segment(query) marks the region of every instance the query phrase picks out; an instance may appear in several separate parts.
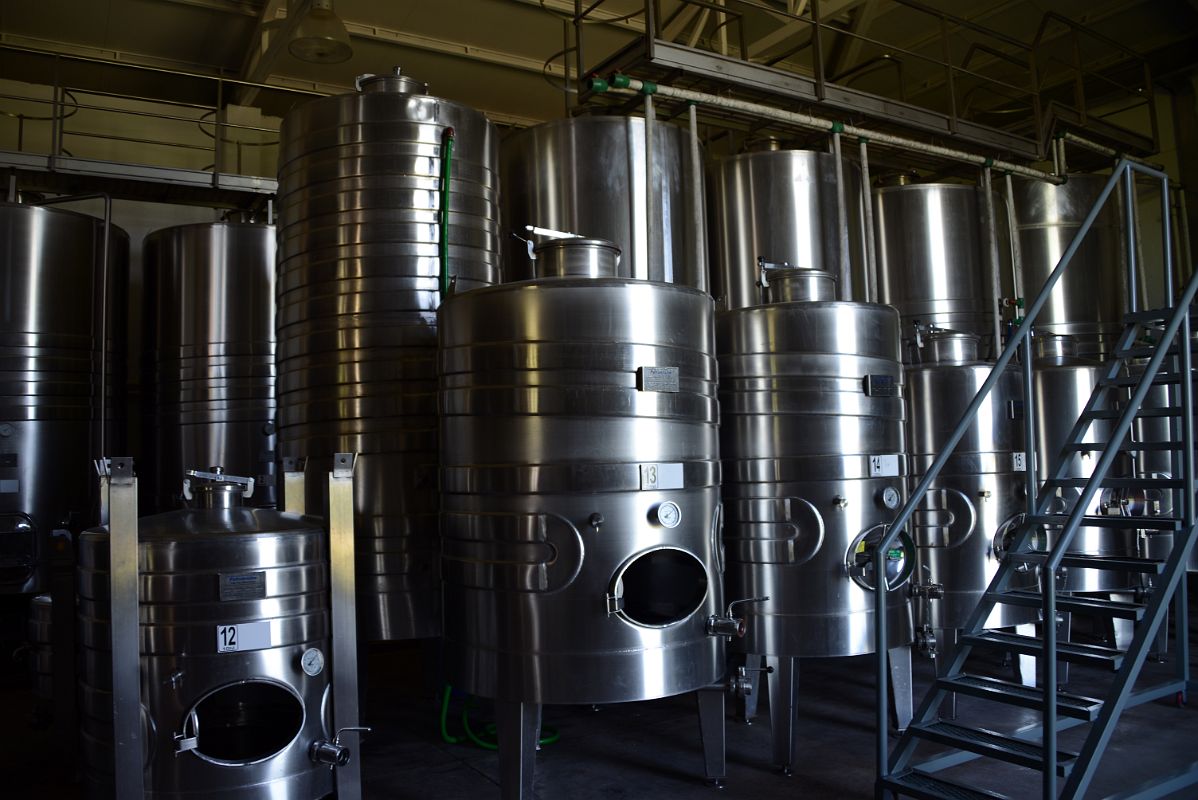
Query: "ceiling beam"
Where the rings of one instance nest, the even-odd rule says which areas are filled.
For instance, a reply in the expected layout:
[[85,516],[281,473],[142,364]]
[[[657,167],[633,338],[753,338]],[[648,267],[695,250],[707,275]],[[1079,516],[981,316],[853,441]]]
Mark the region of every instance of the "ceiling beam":
[[159,2],[169,3],[228,13],[238,14],[249,17],[259,17],[262,3],[251,0],[159,0]]
[[[750,59],[760,56],[771,48],[804,31],[812,30],[813,24],[810,19],[794,19],[785,15],[767,11],[771,16],[786,21],[783,25],[747,45],[747,55]],[[869,0],[828,0],[818,5],[822,26],[836,17],[868,1]]]
[[368,24],[346,20],[344,25],[352,38],[389,44],[446,55],[526,72],[565,77],[564,65],[557,63],[546,63],[542,60],[510,52],[480,47]]
[[854,36],[844,35],[839,37],[833,48],[829,66],[826,73],[832,77],[843,73],[858,60],[864,41],[855,35],[865,35],[879,12],[880,0],[868,0],[854,11],[848,30]]
[[[250,39],[246,57],[239,75],[239,79],[252,83],[263,83],[273,70],[274,64],[293,35],[300,22],[311,6],[311,0],[268,0],[263,6],[258,23]],[[253,103],[259,91],[252,87],[242,87],[236,94],[235,102],[248,105]]]

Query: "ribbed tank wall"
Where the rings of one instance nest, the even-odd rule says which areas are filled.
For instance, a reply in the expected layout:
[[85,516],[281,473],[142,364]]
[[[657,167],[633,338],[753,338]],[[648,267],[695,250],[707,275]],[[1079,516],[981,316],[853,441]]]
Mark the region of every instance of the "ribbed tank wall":
[[[501,145],[504,224],[508,230],[523,235],[527,224],[615,242],[623,253],[619,275],[707,289],[706,253],[701,244],[702,231],[696,229],[689,131],[663,122],[655,127],[653,180],[658,236],[651,241],[649,226],[650,183],[646,180],[645,120],[633,117],[579,117],[545,123],[509,135]],[[535,277],[522,242],[510,237],[505,246],[507,280],[522,280]]]
[[[99,219],[59,209],[0,202],[0,250],[7,255],[0,264],[4,303],[0,304],[0,593],[37,591],[46,585],[51,529],[81,529],[90,518],[94,483],[90,461],[100,453],[100,340],[104,224]],[[111,454],[125,447],[125,319],[129,237],[114,225],[109,232],[108,325],[104,414],[107,421],[103,447]]]
[[[746,653],[785,656],[849,656],[873,651],[873,574],[861,569],[860,556],[901,506],[908,469],[904,440],[903,376],[897,311],[887,306],[840,302],[787,302],[742,309],[719,314],[717,329],[719,360],[725,534],[729,597],[770,597],[745,608],[749,632],[738,644]],[[893,642],[912,641],[911,605],[905,590],[888,593],[887,621]],[[888,585],[897,588],[907,581],[914,566],[914,545],[901,538],[886,559]]]
[[[280,225],[277,324],[279,454],[283,457],[308,457],[309,474],[326,475],[336,452],[357,452],[355,494],[360,632],[365,640],[428,637],[441,633],[437,487],[436,337],[442,246],[446,246],[447,273],[460,292],[499,281],[498,151],[495,128],[480,112],[423,93],[423,85],[393,74],[362,79],[359,93],[313,100],[288,114],[282,126],[279,179]],[[309,480],[308,510],[321,514],[325,500],[322,481]],[[454,134],[448,195],[441,191],[448,130]],[[442,202],[448,202],[449,228],[440,226]]]
[[440,393],[447,669],[454,685],[483,696],[539,703],[592,703],[642,700],[677,694],[708,685],[724,673],[724,642],[705,633],[705,619],[723,610],[723,584],[718,542],[718,420],[711,297],[701,291],[658,283],[606,278],[552,278],[483,289],[454,296],[441,309]]
[[[325,533],[299,516],[260,509],[236,508],[219,510],[189,509],[143,518],[139,524],[140,623],[142,723],[147,795],[159,798],[225,797],[229,800],[316,800],[333,791],[331,771],[309,760],[310,742],[326,738],[330,669],[311,676],[301,666],[301,656],[312,646],[329,653],[329,591]],[[105,529],[87,531],[79,539],[77,572],[80,676],[79,709],[85,783],[90,798],[112,797],[112,661],[109,616],[109,536]],[[242,649],[221,653],[219,627],[236,626]],[[198,733],[196,749],[177,754],[176,735],[190,736]],[[265,628],[264,638],[251,643],[255,627]]]
[[156,512],[181,507],[180,478],[186,469],[221,465],[230,474],[255,477],[256,485],[248,504],[265,507],[275,506],[275,227],[231,222],[172,227],[149,234],[144,243],[146,318],[144,341],[144,448],[150,456],[148,468],[142,470],[146,505]]

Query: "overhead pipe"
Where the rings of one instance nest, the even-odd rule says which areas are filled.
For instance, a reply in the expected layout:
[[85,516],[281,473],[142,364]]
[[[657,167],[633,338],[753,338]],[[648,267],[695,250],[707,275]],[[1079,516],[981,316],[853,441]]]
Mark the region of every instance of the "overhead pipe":
[[1000,272],[997,244],[997,223],[994,202],[991,169],[983,168],[981,172],[981,180],[983,195],[983,228],[987,271],[990,281],[993,320],[992,331],[993,338],[992,349],[995,359],[1001,351],[1001,316],[1002,298]]
[[935,156],[1055,184],[1064,183],[1062,177],[1016,163],[868,129],[805,113],[784,110],[771,106],[707,93],[661,85],[616,73],[610,79],[592,78],[589,82],[589,89],[596,93],[638,94],[653,95],[736,111],[813,130],[831,131],[867,139],[871,142]]
[[866,269],[865,276],[865,301],[871,303],[878,302],[878,279],[876,261],[875,225],[874,221],[872,193],[867,140],[863,138],[859,140],[859,154],[861,169],[861,182],[864,207]]
[[843,159],[840,131],[834,129],[831,138],[832,153],[835,160],[836,200],[838,231],[838,250],[839,296],[842,301],[851,302],[853,299],[852,270],[849,248],[847,203],[844,178]]

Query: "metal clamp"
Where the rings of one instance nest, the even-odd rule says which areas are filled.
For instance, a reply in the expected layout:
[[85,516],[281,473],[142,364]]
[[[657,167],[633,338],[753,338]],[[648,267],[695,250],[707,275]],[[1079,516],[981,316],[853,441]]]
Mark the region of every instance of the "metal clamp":
[[182,732],[174,734],[173,739],[175,743],[175,756],[196,750],[198,746],[199,728],[198,714],[193,708],[185,718]]
[[243,486],[242,496],[247,499],[253,496],[255,485],[255,479],[251,477],[236,476],[226,474],[221,466],[214,466],[208,471],[191,469],[186,471],[182,490],[184,498],[189,501],[193,499],[191,484],[192,478],[204,481],[234,484]]
[[348,726],[338,730],[333,740],[314,740],[309,747],[309,757],[316,764],[329,766],[331,770],[349,765],[352,755],[351,749],[341,743],[341,735],[348,731],[367,733],[371,732],[371,728],[363,726]]

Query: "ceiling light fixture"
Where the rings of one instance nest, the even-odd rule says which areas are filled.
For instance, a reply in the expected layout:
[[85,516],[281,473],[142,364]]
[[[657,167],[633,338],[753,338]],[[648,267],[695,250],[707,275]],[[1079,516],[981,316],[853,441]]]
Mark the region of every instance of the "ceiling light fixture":
[[321,64],[335,64],[347,61],[353,55],[347,28],[334,11],[332,0],[312,0],[310,10],[301,20],[288,44],[288,50],[294,57],[305,62]]

